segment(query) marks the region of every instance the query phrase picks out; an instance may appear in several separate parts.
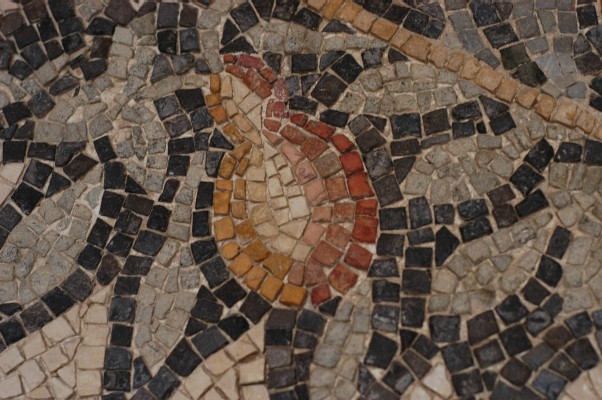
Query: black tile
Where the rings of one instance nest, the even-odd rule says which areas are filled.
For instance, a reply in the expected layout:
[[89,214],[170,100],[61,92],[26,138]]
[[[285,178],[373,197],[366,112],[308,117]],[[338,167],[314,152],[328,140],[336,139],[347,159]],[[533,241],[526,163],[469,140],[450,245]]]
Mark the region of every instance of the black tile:
[[458,204],[458,212],[461,217],[465,220],[472,220],[479,217],[487,215],[489,211],[485,202],[483,199],[474,199],[465,201]]
[[523,83],[529,86],[536,87],[545,83],[548,80],[543,72],[535,62],[529,62],[520,65],[517,69],[512,75],[515,78],[519,80]]
[[112,229],[111,225],[102,220],[103,219],[98,218],[92,228],[87,238],[87,242],[101,248],[105,246],[107,242]]
[[130,372],[125,370],[105,370],[103,376],[103,388],[107,390],[130,391]]
[[581,338],[567,346],[566,351],[567,353],[575,362],[582,370],[588,370],[594,368],[599,362],[599,357],[596,351],[593,347],[590,342],[587,338]]
[[125,325],[113,324],[111,331],[110,344],[114,346],[130,347],[133,334],[133,327]]
[[33,158],[37,158],[50,161],[54,161],[56,152],[56,146],[48,143],[39,142],[30,144],[27,152],[27,156]]
[[399,323],[399,319],[400,311],[399,307],[380,304],[374,306],[371,317],[371,322],[374,329],[385,331],[394,332],[397,330]]
[[108,134],[94,141],[94,146],[97,153],[100,161],[104,163],[117,157],[114,151],[112,146]]
[[450,129],[450,126],[448,118],[447,109],[444,108],[442,109],[435,110],[422,115],[422,119],[424,130],[426,135],[430,135],[434,133],[445,131]]
[[404,244],[405,239],[404,235],[397,235],[393,234],[381,233],[377,241],[376,250],[377,255],[388,256],[403,256]]
[[[393,156],[402,156],[416,154],[420,153],[421,149],[419,141],[416,139],[409,139],[411,140],[395,141],[391,142],[391,152]],[[396,174],[400,176],[400,180],[404,180],[415,160],[414,157],[407,157],[402,160],[408,160],[407,164],[400,165],[396,162],[399,160],[395,160]],[[409,162],[411,159],[411,165]]]
[[208,283],[211,288],[217,286],[223,282],[229,277],[229,273],[227,268],[223,260],[219,255],[206,262],[201,266],[201,271]]
[[165,232],[167,230],[171,213],[171,211],[165,207],[160,205],[154,205],[147,221],[147,227],[161,232]]
[[500,317],[506,324],[510,324],[518,321],[525,317],[528,313],[528,311],[520,301],[517,295],[510,295],[499,304],[495,309],[497,313]]
[[581,312],[566,319],[565,322],[575,337],[579,337],[584,336],[590,333],[593,327],[593,323],[587,312]]
[[459,340],[460,328],[460,317],[456,316],[446,316],[441,315],[437,316],[433,316],[429,318],[429,327],[432,340],[436,342],[454,342]]
[[475,134],[475,127],[473,121],[468,121],[466,122],[453,122],[451,128],[452,126],[452,131],[454,139],[462,138],[471,136]]
[[586,28],[590,26],[594,26],[598,25],[598,15],[596,10],[593,5],[585,5],[587,6],[578,7],[576,10],[580,29]]
[[443,224],[450,225],[454,223],[455,210],[452,204],[442,204],[440,205],[436,205],[433,207],[435,216],[435,223],[439,224]]
[[475,316],[467,321],[468,340],[471,345],[476,344],[499,332],[499,330],[493,311],[490,310]]
[[500,135],[516,127],[516,125],[510,113],[506,112],[494,118],[490,118],[490,126],[495,135]]
[[580,371],[578,367],[570,361],[570,360],[564,353],[560,353],[553,359],[549,366],[551,370],[566,378],[570,380],[574,380],[580,375]]
[[166,365],[179,375],[185,377],[190,375],[201,362],[201,358],[196,354],[186,339],[182,339],[172,351],[165,361]]
[[554,161],[559,162],[564,162],[573,163],[581,161],[582,151],[582,146],[577,143],[563,142],[565,143],[561,143],[558,149],[554,158]]
[[217,246],[214,239],[209,239],[205,240],[194,241],[191,245],[191,249],[194,260],[196,264],[203,262],[212,258],[217,252]]
[[401,301],[401,322],[402,326],[420,328],[423,324],[425,316],[426,300],[422,298],[416,298],[404,297]]
[[407,229],[407,219],[406,212],[405,208],[401,207],[395,208],[381,208],[379,211],[379,216],[380,226],[381,230],[390,230]]
[[586,140],[585,147],[583,163],[591,165],[602,165],[602,142],[590,140]]
[[509,204],[503,204],[494,208],[492,212],[498,228],[503,228],[511,226],[516,223],[519,219],[517,214],[514,208]]
[[463,103],[457,105],[452,108],[451,113],[452,117],[456,120],[460,120],[473,119],[481,116],[482,115],[477,101],[471,101]]
[[493,340],[479,347],[474,349],[474,353],[480,368],[486,368],[492,365],[494,365],[504,360],[505,356],[497,340]]
[[[356,142],[361,152],[365,154],[374,148],[385,144],[386,141],[376,128],[372,128],[367,131],[362,133],[356,138]],[[396,190],[394,190],[395,185],[390,180],[389,184],[393,185],[391,188],[395,195],[390,197],[398,198],[402,195]],[[385,188],[384,187],[382,193],[386,193]]]
[[102,257],[102,251],[93,245],[87,244],[77,257],[77,263],[87,270],[91,270],[92,271],[96,269],[100,262]]
[[66,311],[75,304],[74,300],[62,290],[57,286],[50,291],[42,297],[42,300],[47,306],[55,316],[60,315]]
[[324,317],[317,313],[309,310],[303,309],[300,314],[297,323],[297,327],[304,330],[320,335],[322,334],[326,321]]
[[345,127],[347,124],[349,118],[349,114],[345,112],[338,111],[338,110],[329,109],[324,111],[320,115],[320,121],[324,122],[332,126],[339,127]]
[[236,340],[247,331],[249,330],[250,326],[247,320],[243,317],[239,315],[233,315],[223,319],[218,323],[218,327],[228,335],[232,340]]
[[512,200],[516,197],[510,186],[506,184],[499,187],[488,192],[487,194],[494,206],[500,205]]
[[78,268],[70,275],[65,279],[61,285],[62,289],[74,298],[80,302],[84,300],[91,294],[94,284],[92,280],[88,276],[88,275]]
[[109,320],[116,322],[127,322],[132,323],[134,320],[136,309],[136,303],[135,299],[128,297],[113,297],[111,302]]
[[0,323],[0,333],[4,339],[4,342],[9,345],[18,341],[24,338],[26,334],[18,319],[15,317],[13,317]]
[[10,232],[22,219],[22,217],[19,213],[14,207],[9,204],[5,204],[0,210],[0,226]]
[[94,36],[99,35],[103,35],[112,36],[114,32],[116,25],[114,22],[102,17],[94,17],[86,29],[86,33]]
[[425,197],[420,197],[409,200],[409,204],[410,222],[412,229],[415,229],[428,224],[432,224],[432,216],[428,202]]
[[405,19],[403,26],[407,29],[418,34],[422,34],[426,27],[429,21],[429,17],[425,14],[415,10],[412,8]]
[[28,64],[21,60],[16,60],[11,66],[9,70],[9,73],[17,78],[21,80],[23,80],[29,76],[33,73],[33,70]]
[[502,23],[504,24],[500,24],[485,28],[483,32],[491,45],[493,47],[497,49],[511,43],[519,41],[511,25],[507,23]]
[[233,279],[231,279],[215,291],[215,295],[230,308],[235,304],[246,296],[246,291]]
[[433,248],[415,247],[408,247],[405,254],[405,267],[431,267],[432,263],[433,255]]
[[160,3],[159,8],[157,19],[157,28],[176,28],[178,21],[178,9],[179,5],[176,3]]
[[505,349],[507,353],[511,356],[521,353],[530,349],[532,345],[522,325],[516,325],[516,326],[509,328],[504,331],[500,332],[500,338]]
[[141,230],[138,235],[133,247],[137,251],[146,255],[155,256],[159,252],[163,245],[166,239],[164,236],[158,234],[151,231],[145,230]]
[[532,336],[536,336],[545,329],[553,323],[552,317],[546,310],[538,308],[533,311],[527,316],[526,325],[526,329]]
[[85,43],[80,34],[76,33],[70,35],[63,38],[61,42],[62,46],[66,52],[70,54],[76,52],[76,51],[85,47]]
[[36,160],[32,160],[29,164],[27,168],[23,177],[24,181],[40,189],[42,189],[44,186],[53,169],[52,166],[49,165]]
[[474,364],[471,353],[470,348],[467,342],[461,342],[455,343],[446,346],[441,349],[442,355],[448,370],[452,373],[458,372],[465,369],[470,367]]
[[11,125],[23,119],[31,117],[32,114],[27,106],[24,102],[15,102],[7,105],[2,109],[3,113],[8,124]]
[[489,221],[486,217],[482,217],[477,219],[460,226],[460,231],[462,238],[463,242],[468,242],[490,234],[493,232],[491,225]]
[[197,335],[191,340],[200,353],[203,358],[206,358],[217,351],[224,347],[228,342],[228,341],[219,330],[217,327],[210,327]]
[[114,289],[114,294],[119,295],[134,295],[138,293],[140,285],[140,277],[130,276],[121,276],[117,278],[116,283]]
[[95,166],[98,162],[83,154],[78,154],[68,165],[63,168],[63,170],[68,177],[73,181],[75,181],[79,179]]
[[368,277],[395,277],[399,276],[399,271],[395,259],[391,258],[384,259],[375,259],[372,264],[368,273]]
[[123,189],[125,185],[127,174],[124,163],[118,162],[109,162],[104,165],[104,185],[103,185],[105,189]]
[[22,182],[13,193],[11,198],[19,207],[24,214],[29,215],[34,209],[44,196],[42,193],[36,190],[32,187]]
[[144,362],[141,356],[134,359],[133,366],[133,372],[134,374],[132,384],[133,388],[137,388],[143,385],[150,380],[152,376],[149,371]]
[[391,366],[391,367],[382,379],[384,383],[396,392],[397,394],[402,395],[410,386],[413,383],[414,379],[410,371],[401,364],[395,361]]
[[108,285],[115,277],[120,272],[121,268],[120,264],[117,260],[113,255],[107,254],[102,259],[99,267],[96,273],[97,281],[102,285]]
[[568,382],[563,378],[546,370],[542,370],[533,382],[533,388],[544,395],[550,399],[554,399],[558,397]]
[[124,210],[118,214],[118,217],[114,227],[116,231],[129,234],[137,234],[141,226],[142,222],[142,218],[128,210]]
[[563,325],[553,327],[547,331],[544,337],[545,342],[551,347],[556,350],[563,348],[567,343],[573,339],[571,332]]
[[397,353],[398,347],[394,341],[384,336],[377,332],[373,332],[364,361],[366,365],[385,369],[392,360],[393,356]]
[[132,356],[130,351],[121,347],[108,347],[105,351],[104,368],[107,370],[130,370],[132,365]]
[[317,100],[329,107],[333,106],[339,98],[342,93],[347,89],[347,85],[342,81],[333,75],[326,73],[317,83],[311,94]]
[[52,321],[53,318],[51,316],[44,306],[42,302],[37,302],[23,310],[20,316],[24,326],[27,332],[31,333],[39,329],[48,323]]
[[522,362],[512,357],[504,366],[501,370],[500,373],[503,377],[513,384],[517,386],[522,386],[527,382],[530,377],[532,372],[530,368]]
[[563,272],[561,265],[552,259],[544,255],[541,259],[538,268],[537,272],[536,277],[540,279],[545,283],[550,286],[555,287],[561,279]]
[[167,367],[162,366],[157,373],[149,382],[147,387],[157,398],[161,399],[165,399],[169,397],[175,390],[180,384],[180,382],[174,374],[166,368]]
[[[539,369],[543,365],[551,358],[555,355],[555,351],[551,347],[544,343],[542,343],[534,347],[523,356],[522,355],[522,359],[527,366],[534,370]],[[513,372],[512,368],[509,372]],[[516,384],[520,386],[520,383]]]
[[452,383],[458,395],[463,396],[470,396],[479,393],[483,391],[483,385],[479,371],[476,369],[468,372],[452,375]]
[[407,233],[409,243],[414,246],[417,245],[434,242],[435,240],[435,235],[431,227],[421,228],[416,230],[410,231]]
[[350,84],[355,81],[362,71],[362,68],[352,55],[347,54],[332,65],[331,69],[346,82]]
[[391,124],[391,128],[393,133],[393,137],[397,139],[409,136],[421,137],[421,121],[420,114],[416,113],[408,113],[410,114],[395,115],[390,118]]
[[431,285],[431,276],[430,271],[426,270],[404,269],[402,276],[402,288],[403,292],[408,293],[426,294],[430,293]]
[[242,32],[244,32],[256,25],[259,21],[253,9],[249,3],[245,3],[240,6],[233,9],[230,14],[235,21]]
[[526,198],[516,205],[516,211],[519,217],[522,218],[532,214],[541,210],[545,208],[549,205],[546,199],[541,190],[538,190],[525,197]]
[[524,160],[529,163],[534,167],[541,172],[545,169],[551,160],[554,155],[554,150],[550,144],[544,139],[541,139],[534,147],[533,146],[527,155],[526,155]]
[[521,292],[524,298],[531,303],[536,305],[540,305],[545,298],[551,294],[537,279],[530,278],[526,285],[524,287]]

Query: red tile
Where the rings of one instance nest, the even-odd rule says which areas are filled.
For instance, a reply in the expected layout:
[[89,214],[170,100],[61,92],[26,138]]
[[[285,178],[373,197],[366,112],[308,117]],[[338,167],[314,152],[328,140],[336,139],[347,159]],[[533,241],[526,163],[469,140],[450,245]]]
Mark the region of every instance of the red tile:
[[353,222],[355,218],[355,203],[338,203],[334,205],[334,222]]
[[286,125],[280,132],[281,135],[290,142],[296,144],[301,144],[306,140],[306,136],[298,129],[291,125]]
[[349,241],[352,234],[346,229],[339,225],[335,224],[330,224],[327,229],[326,238],[327,241],[340,249],[344,249]]
[[359,173],[348,178],[348,183],[349,191],[353,199],[354,198],[359,199],[368,197],[372,197],[374,194],[369,184],[367,174],[365,173]]
[[322,303],[329,299],[330,299],[331,296],[329,286],[326,284],[324,284],[319,286],[312,289],[311,294],[311,298],[312,304],[317,305]]
[[315,222],[329,222],[332,220],[333,212],[333,207],[331,206],[321,206],[319,207],[315,207],[313,210],[312,217],[312,221]]
[[267,98],[272,94],[270,85],[254,70],[248,69],[243,78],[243,82],[252,90],[259,96],[263,99]]
[[341,257],[342,253],[331,245],[325,242],[326,241],[321,241],[316,248],[312,251],[312,257],[317,261],[324,265],[329,267],[334,265],[339,258]]
[[340,293],[344,294],[357,283],[358,275],[339,263],[332,271],[328,277],[328,281],[332,287]]
[[289,97],[288,93],[288,89],[286,87],[285,82],[281,79],[273,83],[273,87],[274,95],[280,100],[284,101],[288,101]]
[[372,217],[361,215],[357,215],[356,219],[352,233],[352,237],[357,240],[361,242],[370,243],[375,243],[377,234],[378,219]]
[[263,122],[265,128],[272,132],[278,132],[281,126],[281,123],[278,121],[270,119],[264,119]]
[[337,149],[342,153],[346,152],[354,147],[354,145],[345,135],[339,134],[337,134],[333,136],[332,135],[331,140]]
[[272,113],[274,117],[281,118],[287,118],[288,116],[288,112],[286,104],[282,101],[277,101],[279,102],[274,102],[272,106]]
[[357,202],[356,205],[356,213],[358,214],[372,216],[376,216],[377,210],[377,200],[375,199],[368,199],[366,200],[362,200]]
[[233,54],[227,54],[223,56],[224,62],[229,64],[231,63],[235,63],[237,59],[237,56]]
[[271,84],[273,84],[277,79],[277,77],[271,69],[267,68],[264,68],[259,71],[261,75],[265,80]]
[[349,197],[349,193],[348,193],[344,177],[338,177],[336,178],[326,180],[326,186],[330,200],[333,202]]
[[305,270],[305,266],[301,264],[294,264],[289,271],[287,277],[288,282],[295,285],[299,286],[303,285]]
[[243,78],[244,74],[244,69],[239,66],[230,64],[226,66],[226,71],[231,74],[239,78]]
[[265,66],[264,62],[258,57],[246,54],[241,54],[238,58],[237,64],[243,67],[248,68],[253,68],[259,70]]
[[294,123],[296,125],[302,127],[307,123],[307,119],[308,119],[306,115],[298,113],[299,114],[294,114],[290,116],[290,121]]
[[325,140],[329,140],[334,132],[334,128],[329,125],[319,121],[309,121],[305,126],[306,130],[320,137]]
[[308,137],[306,141],[301,145],[301,150],[311,161],[317,158],[329,148],[328,144],[327,144],[322,140],[316,137]]
[[326,277],[323,268],[317,261],[310,258],[306,263],[305,267],[304,276],[304,282],[305,286],[310,287],[327,282],[326,281]]
[[360,156],[358,152],[353,152],[344,154],[339,157],[344,170],[346,175],[349,176],[359,172],[363,171],[363,163]]
[[372,253],[364,248],[354,243],[349,247],[349,248],[345,257],[344,260],[347,264],[358,269],[364,270],[368,270],[370,266],[372,258]]

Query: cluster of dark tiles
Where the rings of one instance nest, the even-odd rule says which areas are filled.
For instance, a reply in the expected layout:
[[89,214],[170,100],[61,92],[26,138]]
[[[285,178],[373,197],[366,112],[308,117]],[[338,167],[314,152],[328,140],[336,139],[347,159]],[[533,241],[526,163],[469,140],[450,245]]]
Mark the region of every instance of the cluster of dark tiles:
[[[248,292],[232,278],[220,256],[216,255],[211,262],[204,264],[201,269],[209,283],[209,288],[202,286],[198,291],[196,301],[191,311],[191,315],[185,329],[185,336],[175,347],[167,357],[164,364],[153,377],[140,366],[139,371],[134,364],[134,380],[131,387],[137,390],[133,398],[145,399],[150,398],[167,399],[179,386],[183,378],[188,376],[206,359],[240,337],[272,310],[272,306],[254,291]],[[278,344],[280,339],[286,341],[290,333],[284,326],[289,320],[277,314],[266,324],[266,335],[274,339],[274,344]],[[129,387],[119,388],[121,392],[117,398],[113,393],[104,397],[108,399],[125,398],[123,393],[129,391]],[[228,312],[232,307],[240,303],[239,312]],[[309,359],[303,367],[308,374]],[[273,376],[272,381],[280,382],[278,376]],[[284,314],[295,311],[279,310]],[[108,364],[105,358],[105,370]],[[269,327],[274,331],[270,334]]]
[[261,22],[259,20],[269,21],[273,18],[301,25],[311,30],[317,31],[322,20],[321,16],[313,11],[305,7],[300,7],[300,0],[252,0],[251,1],[243,3],[235,8],[230,12],[230,18],[226,20],[223,28],[220,53],[225,54],[241,52],[248,53],[256,53],[256,51],[246,38],[243,34]]
[[[487,311],[466,320],[467,341],[460,341],[461,317],[457,315],[433,315],[425,319],[425,298],[416,297],[416,291],[428,278],[423,277],[406,286],[395,283],[399,278],[399,271],[395,259],[375,259],[368,274],[372,282],[372,299],[375,304],[372,315],[373,332],[368,349],[358,374],[358,389],[364,398],[395,399],[403,395],[412,382],[421,380],[431,367],[431,360],[440,350],[447,368],[452,375],[452,383],[457,395],[463,398],[469,398],[483,392],[491,392],[492,399],[556,397],[568,382],[576,379],[582,371],[593,368],[599,361],[598,353],[586,336],[591,332],[593,327],[602,328],[602,312],[593,312],[591,318],[585,311],[559,322],[553,320],[562,309],[563,298],[553,292],[563,274],[561,261],[569,245],[572,233],[558,226],[551,237],[545,254],[541,256],[535,277],[531,278],[519,294],[508,296],[493,310]],[[367,366],[387,370],[381,380],[376,379],[369,371]],[[427,321],[430,335],[426,336],[412,328],[421,329]],[[597,346],[602,349],[602,330],[596,333]],[[532,339],[543,336],[544,343],[533,347]],[[400,333],[398,342],[385,335]],[[409,296],[401,298],[400,292]]]
[[95,285],[93,278],[81,268],[77,268],[60,284],[47,293],[39,300],[25,308],[17,303],[5,303],[0,305],[0,352],[29,335],[35,332],[71,308],[75,303],[83,301],[89,297]]
[[[326,321],[325,317],[316,312],[305,309],[299,312],[287,309],[273,309],[265,324],[265,344],[266,384],[270,392],[270,399],[297,399],[302,400],[310,398],[307,383],[309,379],[309,370],[313,357],[314,351],[319,339],[323,334]],[[332,316],[339,302],[332,300],[320,310],[328,316]]]
[[354,2],[360,5],[366,10],[416,33],[429,38],[439,38],[445,29],[445,13],[442,7],[439,3],[431,2],[407,1],[405,5],[393,4],[393,0],[354,0]]
[[201,50],[199,42],[199,33],[196,27],[199,12],[198,8],[187,4],[174,3],[159,3],[156,24],[157,30],[156,34],[159,52],[172,55],[193,53],[197,53]]

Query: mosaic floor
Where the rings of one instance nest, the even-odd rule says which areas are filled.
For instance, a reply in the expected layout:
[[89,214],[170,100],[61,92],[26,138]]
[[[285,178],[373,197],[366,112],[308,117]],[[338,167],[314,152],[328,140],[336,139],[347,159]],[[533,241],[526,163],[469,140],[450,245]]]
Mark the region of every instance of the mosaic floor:
[[592,0],[200,0],[162,3],[121,0],[1,0],[0,5],[0,355],[0,399],[239,399],[243,400],[534,399],[602,399],[602,22],[600,4]]

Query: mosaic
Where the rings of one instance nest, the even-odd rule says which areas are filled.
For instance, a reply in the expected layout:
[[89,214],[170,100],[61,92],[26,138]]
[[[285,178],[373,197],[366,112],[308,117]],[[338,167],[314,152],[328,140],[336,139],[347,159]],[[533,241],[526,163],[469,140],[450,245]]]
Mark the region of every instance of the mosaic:
[[188,399],[227,400],[550,399],[583,400],[602,398],[602,31],[600,3],[593,0],[201,0],[173,2],[114,0],[1,0],[0,17],[0,399]]

